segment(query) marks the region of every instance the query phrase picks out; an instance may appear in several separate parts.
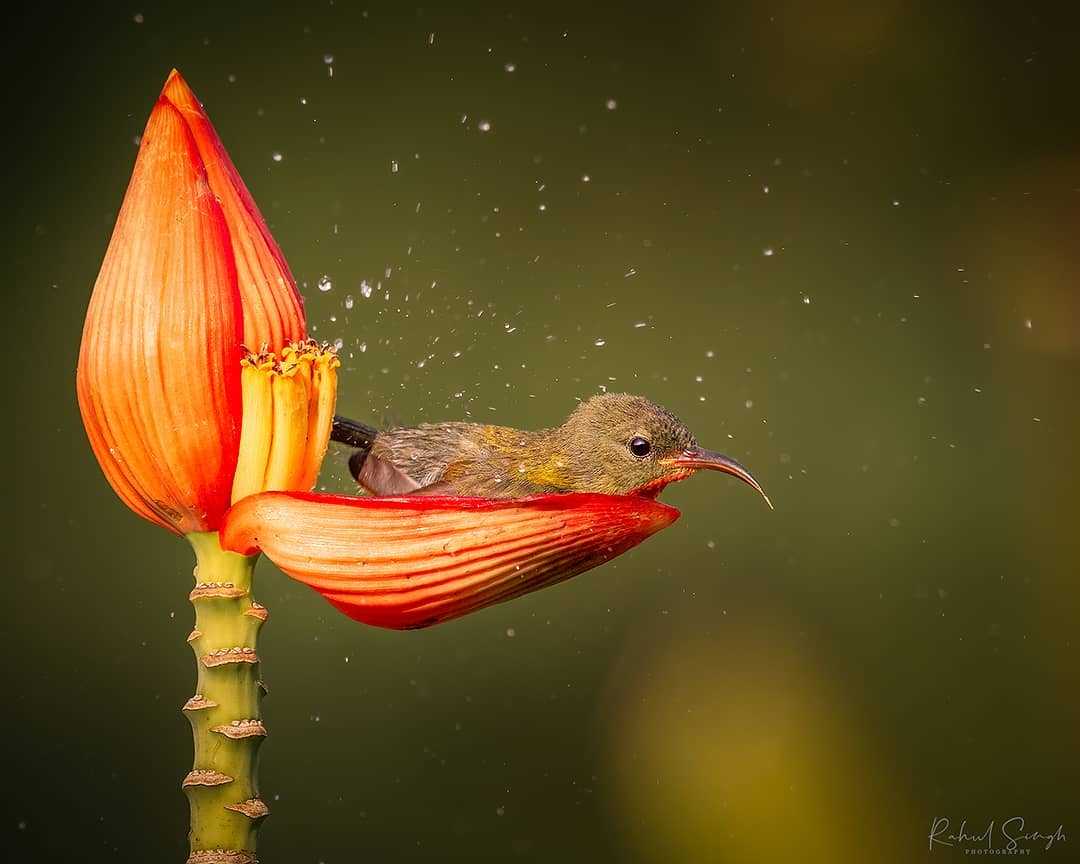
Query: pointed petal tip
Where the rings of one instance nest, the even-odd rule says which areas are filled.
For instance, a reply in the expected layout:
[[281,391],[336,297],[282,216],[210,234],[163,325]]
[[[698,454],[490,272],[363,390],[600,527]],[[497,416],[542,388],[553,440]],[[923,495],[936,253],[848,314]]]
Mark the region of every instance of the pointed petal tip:
[[147,122],[131,179],[88,306],[76,376],[78,402],[90,443],[108,480],[124,502],[141,516],[177,533],[214,528],[229,504],[228,491],[236,456],[240,405],[239,368],[233,359],[242,334],[242,311],[226,222],[208,187],[204,165],[181,113],[166,99],[159,99]]
[[193,91],[179,71],[173,68],[163,86],[159,98],[166,100],[182,112],[189,111],[202,112],[202,105]]

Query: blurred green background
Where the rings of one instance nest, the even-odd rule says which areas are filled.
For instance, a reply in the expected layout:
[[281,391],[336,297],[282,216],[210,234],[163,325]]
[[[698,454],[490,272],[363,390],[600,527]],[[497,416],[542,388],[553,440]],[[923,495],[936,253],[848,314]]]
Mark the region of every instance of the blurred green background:
[[[263,562],[257,592],[274,616],[259,645],[270,690],[261,784],[272,811],[259,841],[264,862],[391,860],[703,862],[956,860],[961,850],[926,849],[933,816],[979,825],[1021,814],[1031,829],[1064,828],[1069,840],[1037,855],[1066,860],[1080,843],[1077,528],[1080,325],[1080,70],[1068,5],[841,3],[488,6],[457,11],[341,1],[312,4],[135,4],[31,9],[9,23],[9,92],[16,98],[8,293],[16,299],[8,343],[28,346],[27,369],[13,379],[13,548],[1,637],[7,659],[4,844],[15,860],[183,861],[187,808],[177,783],[190,766],[190,731],[178,708],[192,692],[190,550],[127,512],[104,482],[81,431],[72,381],[83,315],[149,111],[170,67],[178,66],[203,101],[301,281],[314,336],[342,342],[341,412],[383,423],[470,417],[533,428],[558,423],[578,399],[604,388],[643,393],[679,413],[703,442],[749,464],[778,505],[775,513],[727,477],[698,477],[665,493],[684,518],[628,555],[566,584],[425,632],[388,633],[355,624]],[[342,454],[331,454],[321,484],[350,489]]]

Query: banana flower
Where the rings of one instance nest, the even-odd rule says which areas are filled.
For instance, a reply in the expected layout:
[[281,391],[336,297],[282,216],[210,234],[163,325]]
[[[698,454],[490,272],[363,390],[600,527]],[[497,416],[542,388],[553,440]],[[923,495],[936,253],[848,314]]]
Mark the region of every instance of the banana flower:
[[91,446],[115,494],[137,515],[188,539],[195,551],[194,627],[188,639],[197,660],[197,690],[182,708],[194,730],[194,765],[182,782],[191,809],[190,864],[252,864],[257,827],[269,811],[258,792],[255,751],[266,734],[256,638],[269,612],[252,597],[252,569],[260,552],[359,622],[396,629],[427,626],[561,581],[620,554],[677,518],[678,511],[647,498],[576,494],[503,501],[463,498],[353,498],[312,493],[328,443],[336,398],[338,361],[333,349],[308,339],[303,304],[287,263],[202,106],[179,74],[173,70],[151,112],[128,187],[88,307],[76,377],[78,403]]

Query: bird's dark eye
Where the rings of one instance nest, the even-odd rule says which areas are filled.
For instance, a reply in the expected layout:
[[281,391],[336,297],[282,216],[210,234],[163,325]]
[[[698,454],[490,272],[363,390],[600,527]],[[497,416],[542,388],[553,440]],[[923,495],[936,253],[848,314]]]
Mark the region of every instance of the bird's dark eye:
[[650,442],[646,439],[639,436],[634,436],[628,443],[628,447],[630,451],[635,457],[642,458],[646,457],[650,453],[651,447]]

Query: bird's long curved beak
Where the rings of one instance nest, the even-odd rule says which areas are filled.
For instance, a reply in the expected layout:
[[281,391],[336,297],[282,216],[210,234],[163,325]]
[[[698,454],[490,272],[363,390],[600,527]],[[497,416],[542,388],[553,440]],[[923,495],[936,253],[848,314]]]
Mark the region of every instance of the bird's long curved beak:
[[684,469],[703,469],[720,471],[736,477],[754,489],[764,498],[770,509],[774,509],[770,500],[758,482],[752,475],[748,469],[735,460],[717,452],[697,447],[692,447],[685,450],[680,454],[664,460],[665,464]]

